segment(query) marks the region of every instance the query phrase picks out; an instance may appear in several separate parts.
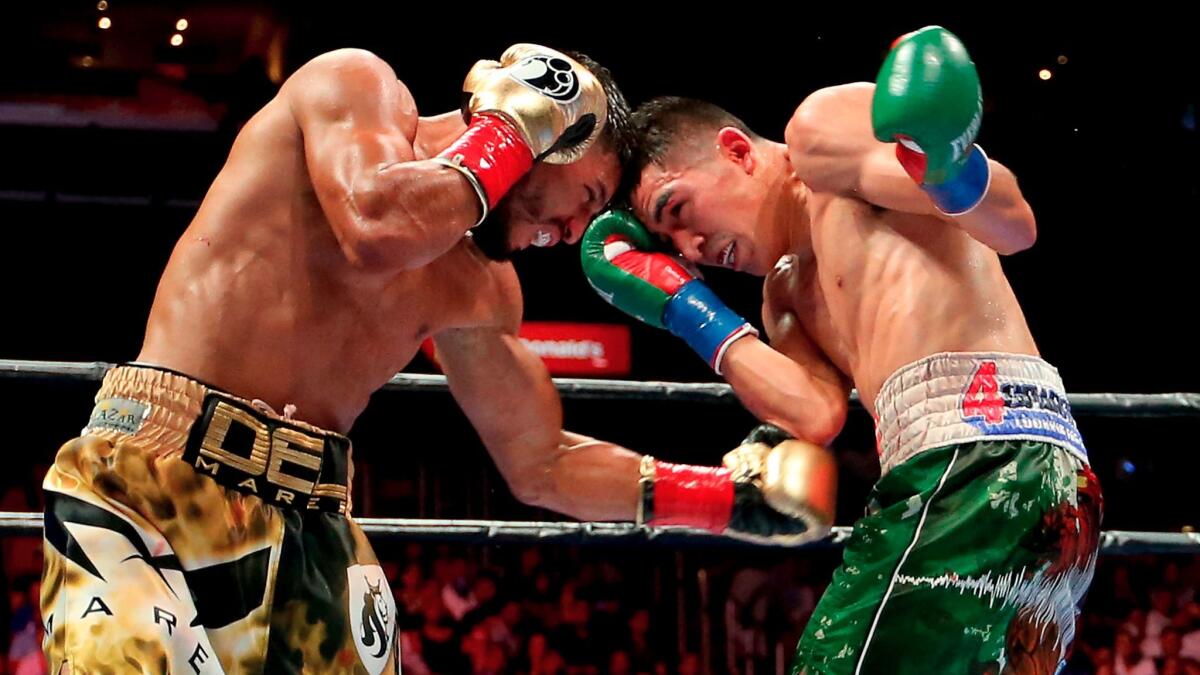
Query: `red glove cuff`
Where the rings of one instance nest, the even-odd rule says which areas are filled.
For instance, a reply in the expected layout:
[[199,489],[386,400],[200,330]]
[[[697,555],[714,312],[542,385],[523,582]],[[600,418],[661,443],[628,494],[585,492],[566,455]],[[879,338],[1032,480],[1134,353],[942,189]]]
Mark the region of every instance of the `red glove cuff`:
[[437,157],[466,168],[478,181],[476,188],[482,190],[481,198],[486,199],[487,210],[493,209],[500,200],[533,166],[533,153],[517,130],[497,115],[484,113],[474,115],[467,130]]
[[678,525],[694,527],[718,533],[725,531],[731,517],[734,498],[734,487],[729,469],[717,467],[703,467],[654,461],[653,512],[649,525]]
[[919,185],[923,184],[927,170],[927,156],[917,148],[916,143],[907,137],[897,136],[895,150],[896,157],[910,178]]

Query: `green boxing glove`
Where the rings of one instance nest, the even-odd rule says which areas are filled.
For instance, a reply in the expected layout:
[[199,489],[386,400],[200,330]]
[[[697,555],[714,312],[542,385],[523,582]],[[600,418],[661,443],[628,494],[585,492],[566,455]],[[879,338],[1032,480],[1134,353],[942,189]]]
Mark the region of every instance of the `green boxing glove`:
[[696,278],[675,256],[659,251],[654,239],[635,217],[625,211],[608,211],[595,218],[582,238],[581,259],[584,273],[593,287],[606,301],[630,315],[653,326],[666,329],[686,342],[720,374],[723,356],[729,345],[739,338],[758,333],[751,325],[725,305],[702,281]]
[[876,139],[885,142],[895,142],[897,158],[911,178],[918,183],[942,212],[952,216],[966,214],[983,200],[990,183],[990,171],[986,155],[974,142],[979,130],[982,113],[982,95],[977,72],[962,42],[950,32],[938,26],[929,26],[897,39],[878,74],[872,108],[872,120]]

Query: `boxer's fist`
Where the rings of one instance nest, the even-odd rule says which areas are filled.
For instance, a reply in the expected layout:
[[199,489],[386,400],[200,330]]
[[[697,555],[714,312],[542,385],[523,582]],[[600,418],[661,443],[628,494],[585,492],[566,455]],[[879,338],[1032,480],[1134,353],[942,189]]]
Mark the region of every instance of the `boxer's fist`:
[[499,61],[481,60],[470,70],[463,85],[464,95],[469,96],[463,112],[469,119],[480,114],[499,115],[516,128],[535,159],[555,163],[569,163],[581,157],[602,131],[607,111],[606,97],[601,84],[594,75],[569,57],[555,50],[531,44],[516,44],[505,51]]
[[825,536],[832,525],[836,506],[837,472],[835,460],[828,449],[795,439],[774,425],[764,424],[754,430],[739,447],[725,455],[723,465],[730,470],[735,487],[734,509],[726,533],[735,537],[779,543],[798,543]]
[[671,464],[646,457],[642,461],[639,522],[651,525],[682,525],[704,529],[741,539],[774,544],[799,544],[825,536],[832,525],[836,500],[836,466],[832,455],[825,448],[795,439],[774,425],[765,424],[755,429],[740,446],[726,455],[722,468]]
[[895,142],[897,158],[907,172],[928,194],[941,211],[954,216],[969,211],[984,198],[990,179],[990,172],[986,156],[974,143],[982,118],[982,93],[976,69],[961,41],[949,31],[937,26],[930,26],[901,37],[894,44],[878,74],[872,105],[872,120],[876,139],[885,142]]
[[573,60],[557,51],[531,44],[518,44],[507,49],[499,61],[480,61],[469,71],[463,86],[466,99],[463,112],[468,124],[467,130],[433,160],[461,173],[478,197],[480,207],[477,223],[481,223],[511,188],[540,160],[556,163],[569,163],[581,157],[602,131],[607,113],[606,97],[601,84],[594,75]]
[[724,355],[729,345],[740,337],[757,333],[752,326],[729,308],[675,256],[658,250],[653,238],[633,215],[623,211],[608,211],[594,219],[582,238],[581,259],[585,276],[599,295],[619,309],[651,325],[666,329],[687,343],[719,373]]

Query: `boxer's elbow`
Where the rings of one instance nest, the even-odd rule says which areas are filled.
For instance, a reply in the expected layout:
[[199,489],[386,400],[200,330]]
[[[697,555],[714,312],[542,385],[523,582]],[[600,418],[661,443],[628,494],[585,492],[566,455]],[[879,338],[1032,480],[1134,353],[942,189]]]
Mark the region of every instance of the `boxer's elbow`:
[[1037,227],[1035,218],[1029,205],[1022,201],[1011,207],[997,220],[1000,224],[996,233],[987,244],[1001,255],[1012,255],[1031,248],[1037,240]]
[[818,397],[804,396],[797,396],[790,400],[778,401],[772,414],[766,415],[764,420],[781,427],[796,437],[821,446],[829,446],[844,427],[848,406],[844,396],[827,395]]
[[542,486],[532,483],[515,483],[511,481],[508,484],[511,492],[516,499],[523,504],[531,507],[552,509],[551,501],[548,497],[548,493]]
[[802,437],[811,442],[823,446],[829,446],[840,433],[845,423],[847,411],[847,406],[845,400],[838,402],[824,402],[814,412],[812,416],[808,418],[806,427],[802,432]]
[[1014,210],[1011,228],[1012,233],[1011,250],[1004,255],[1020,252],[1030,248],[1035,244],[1037,237],[1037,228],[1036,219],[1029,204],[1022,200]]
[[581,485],[579,476],[571,474],[569,467],[564,463],[565,455],[560,451],[545,454],[545,459],[539,463],[526,465],[519,469],[506,472],[505,478],[510,491],[517,500],[528,506],[544,509],[584,520],[603,518],[603,514],[597,511],[597,506],[584,497],[587,480]]
[[509,472],[503,476],[511,492],[516,499],[527,506],[556,510],[557,502],[554,483],[550,478],[550,472],[539,466],[531,466]]
[[375,272],[400,271],[419,267],[427,263],[429,256],[425,255],[420,237],[416,236],[420,228],[414,218],[401,206],[394,204],[385,204],[384,197],[365,191],[358,191],[348,196],[346,212],[338,236],[340,246],[346,260],[355,268]]
[[397,271],[410,268],[408,257],[404,254],[405,242],[393,241],[386,237],[371,232],[361,232],[346,238],[340,243],[344,257],[351,266],[357,269],[370,272],[385,272],[395,270]]
[[1008,168],[993,160],[989,162],[991,169],[991,182],[984,200],[977,210],[966,216],[967,229],[978,239],[1002,255],[1010,255],[1031,248],[1037,240],[1037,224],[1032,208],[1023,195],[1016,177]]

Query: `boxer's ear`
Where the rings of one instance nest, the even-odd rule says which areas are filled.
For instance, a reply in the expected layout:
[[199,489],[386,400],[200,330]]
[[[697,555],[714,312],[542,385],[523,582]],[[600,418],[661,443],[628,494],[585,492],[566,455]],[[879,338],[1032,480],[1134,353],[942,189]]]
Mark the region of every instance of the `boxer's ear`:
[[736,163],[747,175],[752,175],[756,167],[757,159],[753,142],[742,130],[728,126],[720,129],[717,133],[717,145],[720,156],[727,160]]

